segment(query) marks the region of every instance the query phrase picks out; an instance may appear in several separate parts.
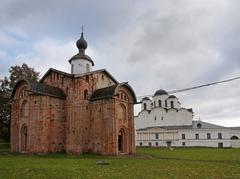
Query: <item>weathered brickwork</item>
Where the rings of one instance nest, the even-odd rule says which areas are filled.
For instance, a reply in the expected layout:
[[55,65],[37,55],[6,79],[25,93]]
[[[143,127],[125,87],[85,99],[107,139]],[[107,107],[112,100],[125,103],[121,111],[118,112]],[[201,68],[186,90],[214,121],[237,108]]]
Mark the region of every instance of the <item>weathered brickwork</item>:
[[104,155],[135,154],[134,132],[133,105],[136,101],[135,93],[127,83],[120,84],[105,70],[100,70],[78,75],[67,74],[51,68],[38,83],[32,83],[26,80],[22,80],[18,82],[13,91],[12,100],[11,142],[11,152],[39,153],[64,152],[78,154],[85,152],[99,153]]

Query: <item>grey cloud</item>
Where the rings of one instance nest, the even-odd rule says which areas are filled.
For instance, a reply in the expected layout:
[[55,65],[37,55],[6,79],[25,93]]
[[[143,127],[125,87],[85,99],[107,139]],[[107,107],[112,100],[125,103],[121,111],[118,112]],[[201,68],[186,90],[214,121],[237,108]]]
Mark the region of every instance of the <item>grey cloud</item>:
[[[40,68],[43,74],[48,67],[55,67],[64,70],[70,68],[67,60],[77,49],[73,45],[80,32],[81,25],[85,25],[85,36],[89,44],[87,51],[94,59],[97,68],[106,68],[120,81],[129,81],[138,95],[152,94],[159,88],[170,90],[189,87],[235,76],[240,70],[240,48],[240,41],[239,34],[240,26],[238,22],[240,14],[238,8],[240,4],[237,0],[228,1],[224,0],[206,0],[196,1],[188,0],[134,1],[79,1],[75,0],[69,1],[60,0],[44,1],[31,0],[33,1],[2,0],[0,8],[0,31],[8,31],[12,40],[17,42],[5,50],[4,54],[13,59],[10,63],[20,63],[24,61]],[[236,108],[239,104],[238,97],[240,86],[237,82],[228,85],[222,85],[176,94],[182,102],[183,106],[193,107],[196,115],[209,121],[216,121],[232,119],[239,115]],[[1,74],[9,63],[1,61]],[[10,48],[14,49],[14,55],[10,54]],[[0,46],[5,44],[0,41]],[[235,123],[240,125],[240,120]]]
[[8,74],[8,67],[9,67],[11,63],[10,56],[6,53],[5,52],[0,50],[0,79],[3,79],[5,75],[6,77]]
[[124,26],[125,21],[128,17],[126,11],[130,11],[131,7],[128,2],[123,3],[110,1],[83,1],[73,0],[67,1],[63,0],[41,1],[36,0],[30,1],[21,1],[13,0],[1,3],[1,10],[0,22],[4,23],[7,28],[13,28],[20,29],[33,38],[37,38],[38,36],[47,35],[52,37],[63,38],[61,39],[72,37],[70,34],[80,35],[81,26],[85,25],[87,33],[91,34],[90,38],[95,39],[97,35],[106,35],[107,32],[116,30],[116,26]]

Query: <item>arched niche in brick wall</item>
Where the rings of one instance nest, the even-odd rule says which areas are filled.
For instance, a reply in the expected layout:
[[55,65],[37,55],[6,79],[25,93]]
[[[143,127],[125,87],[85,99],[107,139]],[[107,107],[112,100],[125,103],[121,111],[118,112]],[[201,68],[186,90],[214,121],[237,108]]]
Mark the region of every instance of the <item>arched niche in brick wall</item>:
[[24,100],[21,105],[20,110],[21,117],[28,117],[29,113],[29,104],[27,100]]
[[118,133],[118,153],[127,153],[128,151],[129,146],[128,141],[128,133],[127,129],[123,126],[121,127],[120,128],[120,129]]
[[23,86],[18,89],[15,95],[15,99],[23,98],[27,96],[28,94],[27,86],[25,83]]
[[119,120],[121,121],[125,121],[126,119],[127,114],[126,113],[126,108],[124,104],[121,103],[117,105],[118,117]]

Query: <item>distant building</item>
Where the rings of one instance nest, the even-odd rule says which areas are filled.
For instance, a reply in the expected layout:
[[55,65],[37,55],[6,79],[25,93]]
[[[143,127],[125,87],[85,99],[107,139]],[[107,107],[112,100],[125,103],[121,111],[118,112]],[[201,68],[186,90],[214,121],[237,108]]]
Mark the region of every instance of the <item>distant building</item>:
[[141,102],[142,104],[141,110],[135,118],[136,140],[136,146],[142,146],[165,147],[193,147],[197,146],[206,147],[240,147],[240,127],[230,128],[216,125],[201,121],[193,121],[193,110],[181,107],[181,104],[176,96],[170,95],[164,90],[158,90],[151,99],[147,97],[143,98]]
[[71,65],[71,73],[68,73],[53,69],[49,69],[39,82],[33,82],[23,79],[17,82],[12,94],[11,138],[11,152],[38,153],[63,152],[80,154],[84,152],[100,153],[104,155],[135,154],[134,121],[133,106],[136,101],[136,97],[134,92],[128,83],[119,83],[108,71],[104,69],[92,71],[94,64],[93,60],[84,53],[87,47],[87,43],[84,38],[82,33],[80,38],[76,44],[80,52],[74,56],[68,61]]

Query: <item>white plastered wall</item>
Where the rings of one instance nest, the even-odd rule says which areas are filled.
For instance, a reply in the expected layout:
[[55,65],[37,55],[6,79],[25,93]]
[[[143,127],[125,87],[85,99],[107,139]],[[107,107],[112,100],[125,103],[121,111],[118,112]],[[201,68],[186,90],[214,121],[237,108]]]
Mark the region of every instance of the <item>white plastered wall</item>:
[[[71,73],[74,74],[81,74],[85,73],[93,71],[92,70],[92,63],[89,61],[85,59],[75,59],[71,61]],[[87,69],[87,64],[90,67],[88,68]]]

